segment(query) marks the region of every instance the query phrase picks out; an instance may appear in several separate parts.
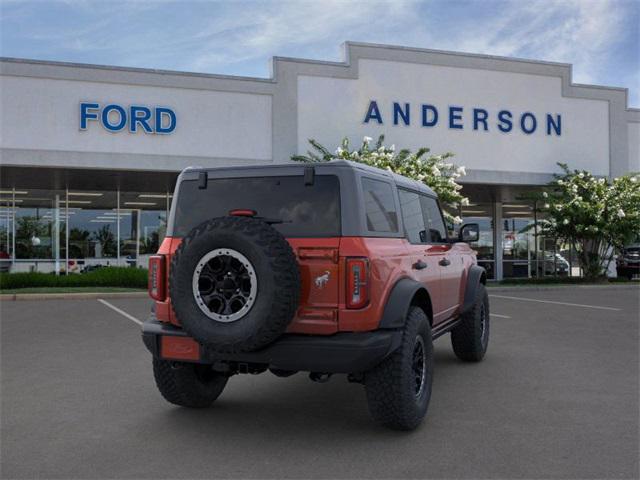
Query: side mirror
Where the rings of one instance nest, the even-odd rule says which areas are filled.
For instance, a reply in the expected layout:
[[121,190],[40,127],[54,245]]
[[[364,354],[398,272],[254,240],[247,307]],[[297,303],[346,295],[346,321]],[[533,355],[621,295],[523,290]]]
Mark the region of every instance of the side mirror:
[[459,241],[468,243],[475,242],[479,240],[479,224],[466,224],[461,227],[459,234]]

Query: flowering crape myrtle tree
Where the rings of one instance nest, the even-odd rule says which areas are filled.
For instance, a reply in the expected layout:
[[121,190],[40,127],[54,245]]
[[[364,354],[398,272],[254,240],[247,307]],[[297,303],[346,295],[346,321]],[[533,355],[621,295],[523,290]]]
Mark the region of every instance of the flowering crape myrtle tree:
[[585,171],[570,170],[566,164],[558,163],[562,171],[542,194],[542,212],[546,214],[546,220],[541,224],[543,234],[571,244],[578,254],[578,260],[586,278],[593,279],[605,275],[614,253],[633,241],[640,232],[640,174],[629,174],[609,181],[603,178],[597,178]]
[[[372,146],[372,138],[365,136],[359,149],[352,151],[347,137],[343,139],[339,148],[333,153],[313,139],[308,140],[315,151],[308,151],[306,155],[293,155],[292,160],[304,162],[324,162],[341,159],[353,161],[388,170],[424,183],[432,189],[438,196],[442,204],[457,210],[459,206],[465,206],[469,204],[469,200],[460,193],[462,186],[457,183],[457,179],[466,174],[465,167],[459,167],[447,161],[453,154],[432,155],[426,156],[430,150],[424,147],[413,153],[406,148],[396,152],[394,144],[389,147],[384,146],[384,135],[380,135],[376,143]],[[453,223],[461,223],[460,217],[454,216],[443,210],[446,220]]]

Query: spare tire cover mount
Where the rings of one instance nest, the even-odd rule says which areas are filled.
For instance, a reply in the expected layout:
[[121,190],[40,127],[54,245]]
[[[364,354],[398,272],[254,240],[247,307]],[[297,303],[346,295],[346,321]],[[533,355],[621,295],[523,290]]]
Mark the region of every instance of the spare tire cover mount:
[[213,320],[221,322],[235,322],[247,314],[255,302],[258,289],[258,279],[252,264],[242,253],[230,248],[218,248],[204,255],[198,262],[194,271],[192,284],[193,292],[196,302],[203,313]]

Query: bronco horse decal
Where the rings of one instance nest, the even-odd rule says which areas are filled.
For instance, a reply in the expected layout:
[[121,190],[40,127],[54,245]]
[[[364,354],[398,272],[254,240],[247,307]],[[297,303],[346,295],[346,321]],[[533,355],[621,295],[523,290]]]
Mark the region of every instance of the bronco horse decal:
[[321,275],[315,278],[315,284],[317,288],[322,289],[328,282],[330,278],[330,272],[325,270],[324,274]]

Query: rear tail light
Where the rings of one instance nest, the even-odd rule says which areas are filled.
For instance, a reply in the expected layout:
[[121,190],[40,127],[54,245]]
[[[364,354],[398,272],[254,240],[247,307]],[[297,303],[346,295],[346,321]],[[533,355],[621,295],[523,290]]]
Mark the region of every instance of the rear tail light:
[[148,289],[150,297],[158,301],[164,301],[166,297],[165,278],[165,255],[154,255],[149,258],[149,272]]
[[346,285],[346,307],[352,309],[357,309],[365,307],[369,302],[369,262],[367,258],[347,258],[346,263],[346,270],[347,274]]

